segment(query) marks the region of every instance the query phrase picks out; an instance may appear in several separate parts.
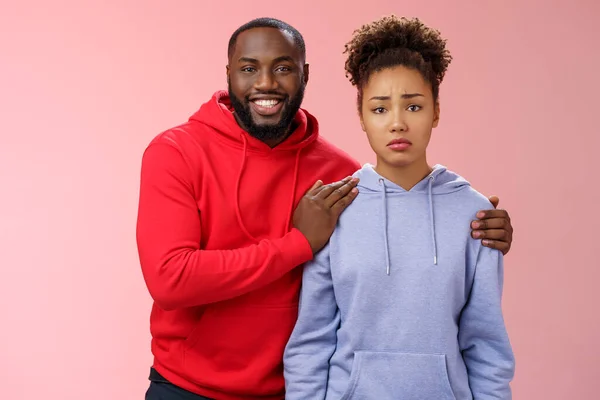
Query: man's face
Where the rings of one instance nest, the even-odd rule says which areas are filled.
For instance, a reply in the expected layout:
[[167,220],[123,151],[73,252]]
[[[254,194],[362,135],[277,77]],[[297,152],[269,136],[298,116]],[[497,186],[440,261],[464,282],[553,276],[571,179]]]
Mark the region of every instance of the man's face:
[[274,28],[255,28],[243,32],[238,36],[236,45],[227,67],[229,94],[236,118],[239,124],[254,137],[273,146],[279,143],[287,137],[294,118],[302,102],[308,77],[308,67],[300,50],[295,46],[292,36],[287,33]]

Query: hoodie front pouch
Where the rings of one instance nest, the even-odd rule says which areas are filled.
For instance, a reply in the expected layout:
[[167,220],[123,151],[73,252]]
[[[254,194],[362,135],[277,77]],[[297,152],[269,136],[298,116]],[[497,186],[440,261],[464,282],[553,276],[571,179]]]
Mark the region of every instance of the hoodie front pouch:
[[408,400],[456,400],[450,385],[446,365],[446,357],[441,354],[432,354],[356,351],[348,387],[341,400],[375,399],[382,400],[393,400],[397,399]]
[[283,357],[283,350],[292,331],[297,317],[298,304],[288,305],[267,305],[261,306],[232,304],[229,306],[215,305],[207,307],[197,324],[183,344],[182,360],[185,377],[198,385],[209,387],[217,387],[224,392],[251,395],[250,388],[256,389],[256,377],[264,378],[268,382],[262,382],[258,387],[267,392],[276,392],[279,388],[279,366]]

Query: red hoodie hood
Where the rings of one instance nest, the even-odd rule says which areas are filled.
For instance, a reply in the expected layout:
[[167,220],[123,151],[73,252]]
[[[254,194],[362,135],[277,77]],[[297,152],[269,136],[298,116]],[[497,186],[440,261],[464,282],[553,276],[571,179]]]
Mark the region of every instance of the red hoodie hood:
[[290,201],[287,218],[288,223],[285,227],[283,234],[290,230],[298,180],[300,154],[302,150],[318,138],[318,123],[316,118],[303,109],[298,110],[294,120],[297,127],[294,131],[285,141],[273,148],[252,136],[239,126],[232,112],[232,108],[228,92],[223,90],[216,92],[209,101],[203,104],[200,109],[189,119],[209,126],[216,133],[215,137],[228,145],[242,150],[239,172],[236,181],[236,188],[235,199],[237,219],[245,235],[257,244],[258,239],[251,234],[243,222],[239,204],[240,184],[243,177],[248,152],[264,153],[285,151],[290,152],[290,157],[295,157],[293,176],[292,192],[290,194]]

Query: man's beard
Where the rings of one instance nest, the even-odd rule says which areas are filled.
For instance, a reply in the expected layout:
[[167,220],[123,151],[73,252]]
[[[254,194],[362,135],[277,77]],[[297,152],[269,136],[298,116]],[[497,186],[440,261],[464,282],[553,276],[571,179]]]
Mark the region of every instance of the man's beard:
[[[305,88],[305,84],[303,83],[294,97],[292,98],[287,97],[283,99],[283,110],[280,120],[275,124],[256,124],[252,116],[249,103],[250,103],[249,96],[246,96],[243,101],[235,96],[229,83],[229,93],[231,104],[239,121],[251,136],[263,142],[279,139],[281,139],[290,133],[291,126],[303,100]],[[266,95],[271,94],[280,96],[280,93],[266,91],[261,93]]]

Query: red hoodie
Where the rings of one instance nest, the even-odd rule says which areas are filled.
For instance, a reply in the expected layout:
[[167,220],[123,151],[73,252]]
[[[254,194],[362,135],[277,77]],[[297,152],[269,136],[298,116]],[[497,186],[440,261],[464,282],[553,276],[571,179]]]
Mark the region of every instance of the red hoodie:
[[361,166],[346,154],[319,137],[317,120],[303,109],[296,116],[297,128],[285,142],[272,149],[241,129],[232,115],[227,92],[220,91],[184,124],[158,135],[149,145],[143,155],[137,233],[137,242],[143,275],[154,302],[150,318],[155,369],[172,383],[197,394],[218,399],[280,399],[284,397],[282,353],[296,321],[301,272],[300,265],[313,258],[308,241],[292,224],[293,212],[300,199],[318,178],[328,183],[351,175]]

